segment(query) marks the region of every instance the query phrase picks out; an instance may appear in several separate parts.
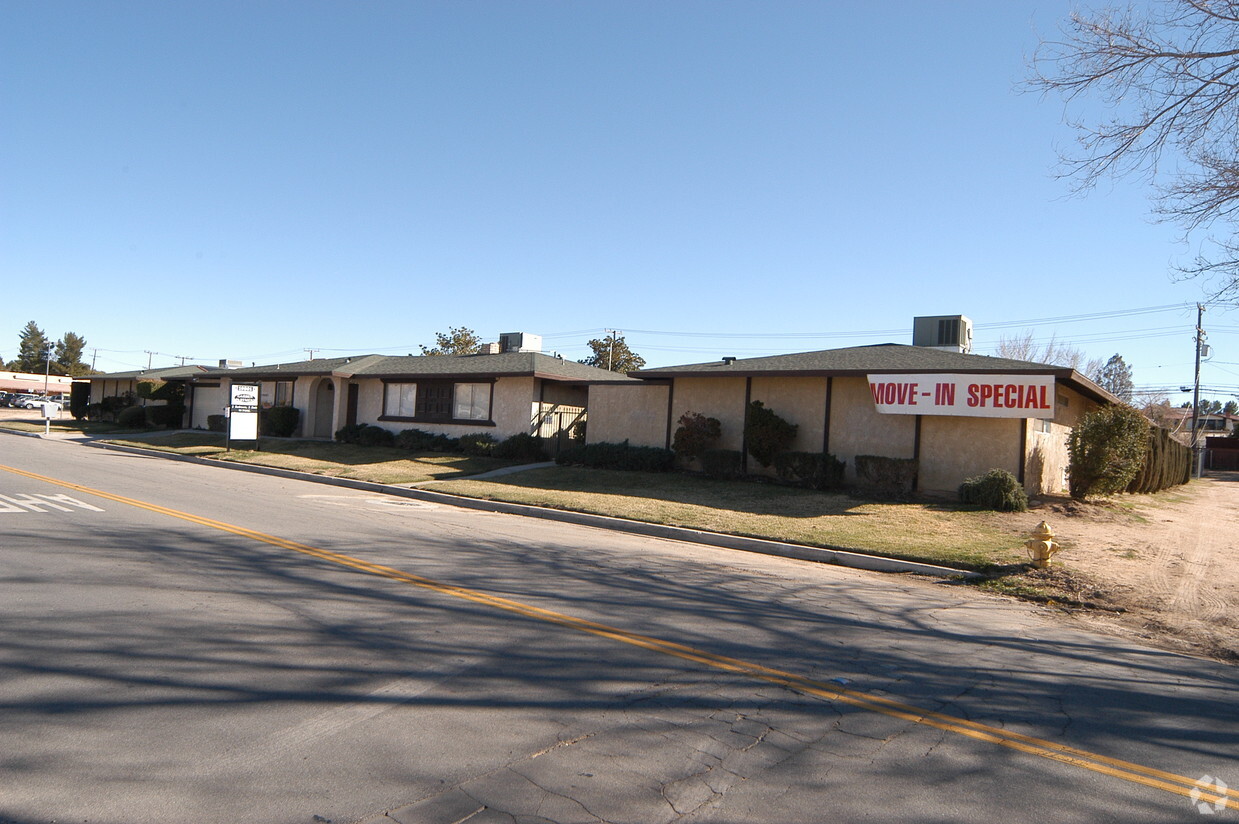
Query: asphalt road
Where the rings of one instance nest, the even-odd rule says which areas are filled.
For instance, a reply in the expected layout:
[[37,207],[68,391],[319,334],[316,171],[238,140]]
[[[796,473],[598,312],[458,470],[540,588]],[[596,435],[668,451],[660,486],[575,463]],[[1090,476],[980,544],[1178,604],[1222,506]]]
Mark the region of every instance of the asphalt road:
[[1239,718],[1234,667],[1140,647],[1078,629],[1036,608],[921,579],[862,572],[432,504],[48,441],[0,436],[0,821],[137,823],[492,822],[1159,822],[1239,819],[1239,792],[1220,802],[1192,785],[1206,775],[1239,788]]

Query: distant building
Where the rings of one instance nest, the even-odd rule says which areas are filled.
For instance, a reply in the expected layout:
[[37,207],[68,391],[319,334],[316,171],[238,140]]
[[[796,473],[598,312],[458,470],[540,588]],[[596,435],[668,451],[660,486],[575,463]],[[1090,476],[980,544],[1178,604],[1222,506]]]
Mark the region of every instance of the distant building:
[[30,373],[0,372],[0,391],[28,394],[46,395],[69,394],[74,379],[66,376],[50,375]]

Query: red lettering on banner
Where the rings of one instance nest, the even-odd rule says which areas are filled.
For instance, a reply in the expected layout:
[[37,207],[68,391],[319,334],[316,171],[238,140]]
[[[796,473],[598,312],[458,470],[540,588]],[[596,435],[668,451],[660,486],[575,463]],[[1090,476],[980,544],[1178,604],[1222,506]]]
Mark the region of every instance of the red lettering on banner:
[[876,383],[871,385],[871,391],[876,405],[906,405],[910,406],[917,405],[917,391],[920,384],[912,383]]

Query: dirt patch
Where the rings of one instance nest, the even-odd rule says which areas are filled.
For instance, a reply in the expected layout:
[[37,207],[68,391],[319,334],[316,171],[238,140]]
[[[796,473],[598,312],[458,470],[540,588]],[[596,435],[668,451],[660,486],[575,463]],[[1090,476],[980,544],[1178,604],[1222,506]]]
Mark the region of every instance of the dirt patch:
[[1064,546],[1051,569],[1010,574],[988,585],[995,591],[1055,604],[1071,617],[1108,631],[1164,647],[1239,664],[1239,473],[1215,473],[1191,484],[1154,495],[1122,496],[1107,501],[1082,503],[1068,499],[1048,499],[1018,517],[1021,529],[1031,530],[1044,519]]

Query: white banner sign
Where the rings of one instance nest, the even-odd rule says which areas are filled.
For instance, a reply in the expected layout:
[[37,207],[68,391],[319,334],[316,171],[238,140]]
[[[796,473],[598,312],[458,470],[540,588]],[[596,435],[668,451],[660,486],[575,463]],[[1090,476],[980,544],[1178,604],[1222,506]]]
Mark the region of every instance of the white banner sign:
[[900,375],[868,375],[868,381],[875,406],[880,413],[895,414],[1023,418],[1053,418],[1055,413],[1055,377],[1048,375],[1021,375],[904,374]]

